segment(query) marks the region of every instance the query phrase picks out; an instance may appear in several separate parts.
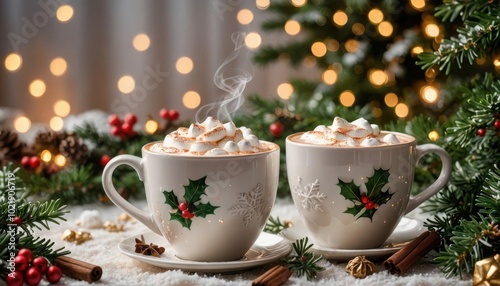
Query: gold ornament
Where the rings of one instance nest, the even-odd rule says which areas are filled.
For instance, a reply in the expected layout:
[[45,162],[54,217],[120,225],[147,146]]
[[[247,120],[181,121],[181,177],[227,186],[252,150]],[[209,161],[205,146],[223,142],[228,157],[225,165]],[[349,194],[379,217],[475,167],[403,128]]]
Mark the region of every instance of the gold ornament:
[[123,213],[118,216],[118,221],[123,222],[125,223],[131,221],[129,222],[135,223],[136,221],[135,219],[126,213]]
[[79,245],[87,241],[92,239],[92,237],[90,233],[85,231],[77,231],[70,229],[68,229],[63,232],[61,239],[68,242],[74,242],[78,245]]
[[118,224],[107,221],[104,224],[104,228],[109,232],[120,232],[125,230],[124,225],[122,224]]
[[288,228],[293,227],[293,222],[292,222],[288,220],[284,220],[283,223],[285,229]]
[[347,272],[351,275],[356,278],[364,278],[369,275],[373,274],[376,270],[376,267],[374,263],[366,259],[365,256],[356,256],[356,257],[349,261],[346,267],[346,272]]
[[479,261],[475,263],[475,266],[473,278],[473,286],[481,286],[500,285],[500,254],[496,254],[496,255]]

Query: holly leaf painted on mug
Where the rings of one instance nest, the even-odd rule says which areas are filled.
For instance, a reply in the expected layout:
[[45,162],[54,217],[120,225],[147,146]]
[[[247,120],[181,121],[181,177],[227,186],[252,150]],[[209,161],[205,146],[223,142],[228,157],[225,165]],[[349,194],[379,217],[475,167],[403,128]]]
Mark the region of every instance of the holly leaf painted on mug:
[[190,205],[194,205],[197,202],[201,200],[201,195],[205,194],[205,190],[208,186],[205,182],[206,176],[197,180],[193,180],[189,179],[189,184],[187,185],[183,185],[183,186],[185,190],[184,198],[186,202]]
[[163,193],[165,197],[165,204],[167,204],[172,207],[173,210],[175,210],[179,207],[178,206],[179,203],[177,198],[173,191],[168,192],[165,190],[164,189]]
[[170,213],[170,220],[175,220],[179,222],[184,227],[185,227],[190,230],[190,228],[192,221],[191,219],[182,217],[181,213],[180,212]]
[[360,202],[360,192],[359,187],[355,185],[353,181],[349,182],[345,182],[344,180],[340,179],[339,180],[338,186],[340,187],[341,191],[340,193],[348,200],[354,202]]
[[198,217],[203,217],[204,219],[207,215],[211,214],[214,214],[215,209],[219,208],[217,207],[219,206],[213,206],[209,203],[205,204],[201,203],[197,205],[195,205],[195,209],[193,212],[194,215]]
[[381,167],[380,169],[376,169],[373,176],[367,179],[369,180],[365,183],[365,184],[367,191],[367,193],[368,197],[373,198],[377,197],[382,192],[382,188],[388,183],[389,174],[389,170],[383,170]]
[[365,185],[367,192],[366,194],[361,194],[360,187],[355,185],[352,181],[348,183],[341,179],[339,181],[338,185],[341,189],[341,194],[348,200],[353,202],[354,206],[347,208],[344,213],[352,214],[356,219],[363,217],[369,218],[371,221],[379,206],[388,202],[392,198],[393,194],[389,193],[389,190],[383,192],[382,190],[388,182],[389,174],[389,170],[376,169],[373,176],[367,178]]

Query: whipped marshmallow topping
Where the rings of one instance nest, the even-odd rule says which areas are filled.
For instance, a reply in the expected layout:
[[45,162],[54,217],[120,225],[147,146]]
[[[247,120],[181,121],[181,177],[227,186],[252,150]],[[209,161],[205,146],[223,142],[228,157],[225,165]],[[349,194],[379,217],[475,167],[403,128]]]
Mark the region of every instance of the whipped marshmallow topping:
[[306,132],[301,135],[300,139],[302,142],[319,145],[330,145],[350,147],[359,146],[367,147],[374,146],[395,144],[400,143],[399,139],[393,134],[389,133],[381,133],[379,126],[375,124],[370,124],[366,119],[362,118],[357,119],[351,122],[339,117],[335,117],[331,126],[319,125],[312,131]]
[[212,117],[208,117],[204,122],[191,124],[189,128],[181,127],[165,136],[163,144],[159,143],[153,144],[150,150],[154,152],[160,152],[172,154],[185,154],[200,155],[215,156],[239,154],[255,153],[269,150],[269,146],[261,141],[252,133],[251,129],[244,127],[237,128],[233,122],[224,123]]

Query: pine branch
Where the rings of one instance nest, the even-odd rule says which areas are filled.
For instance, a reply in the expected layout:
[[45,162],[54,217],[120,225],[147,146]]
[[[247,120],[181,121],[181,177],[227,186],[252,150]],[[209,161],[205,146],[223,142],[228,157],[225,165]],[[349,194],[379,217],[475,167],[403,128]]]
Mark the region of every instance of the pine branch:
[[274,234],[278,234],[283,230],[289,227],[289,223],[285,222],[287,221],[281,222],[278,216],[276,219],[271,216],[270,216],[264,228],[264,232],[266,232]]
[[317,277],[317,273],[324,270],[324,267],[319,266],[318,264],[322,258],[322,257],[309,252],[309,250],[314,244],[308,244],[308,238],[306,237],[301,239],[296,240],[292,245],[296,255],[289,256],[286,260],[289,266],[288,268],[298,277],[306,275],[307,280],[312,280]]
[[[46,229],[50,229],[49,222],[59,224],[58,220],[66,221],[64,215],[70,211],[65,210],[66,206],[61,204],[61,200],[48,200],[50,201],[30,203],[32,202],[23,202],[20,204],[16,205],[16,215],[22,219],[22,223],[20,227],[27,233],[31,232],[33,228],[42,229],[41,227]],[[7,204],[0,205],[0,213],[5,214],[7,211],[7,206]]]

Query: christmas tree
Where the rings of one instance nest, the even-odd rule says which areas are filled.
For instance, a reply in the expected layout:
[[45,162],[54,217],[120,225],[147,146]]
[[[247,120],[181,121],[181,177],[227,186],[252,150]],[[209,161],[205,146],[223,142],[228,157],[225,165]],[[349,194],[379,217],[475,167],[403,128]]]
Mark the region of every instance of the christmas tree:
[[[263,46],[255,55],[255,62],[263,65],[286,58],[292,66],[312,64],[323,70],[321,81],[314,82],[298,79],[289,81],[294,90],[290,97],[267,100],[257,94],[249,97],[253,112],[239,118],[239,124],[249,126],[262,138],[274,141],[284,149],[284,139],[288,134],[313,129],[318,125],[328,125],[336,115],[351,120],[362,117],[385,126],[386,130],[403,132],[414,136],[420,144],[431,142],[443,146],[452,156],[455,164],[450,184],[423,209],[435,216],[425,223],[429,228],[439,231],[443,240],[436,260],[447,275],[459,275],[472,272],[476,261],[500,252],[500,170],[499,140],[500,130],[500,82],[498,76],[500,61],[497,57],[500,28],[497,17],[500,13],[499,3],[492,1],[363,1],[305,1],[294,0],[273,2],[268,8],[275,17],[264,23],[263,28],[269,31],[282,31],[290,35],[291,41],[281,46]],[[425,163],[417,166],[413,190],[417,193],[433,181],[440,168],[439,160],[431,156],[425,156]],[[283,156],[279,195],[289,195],[284,156]]]

